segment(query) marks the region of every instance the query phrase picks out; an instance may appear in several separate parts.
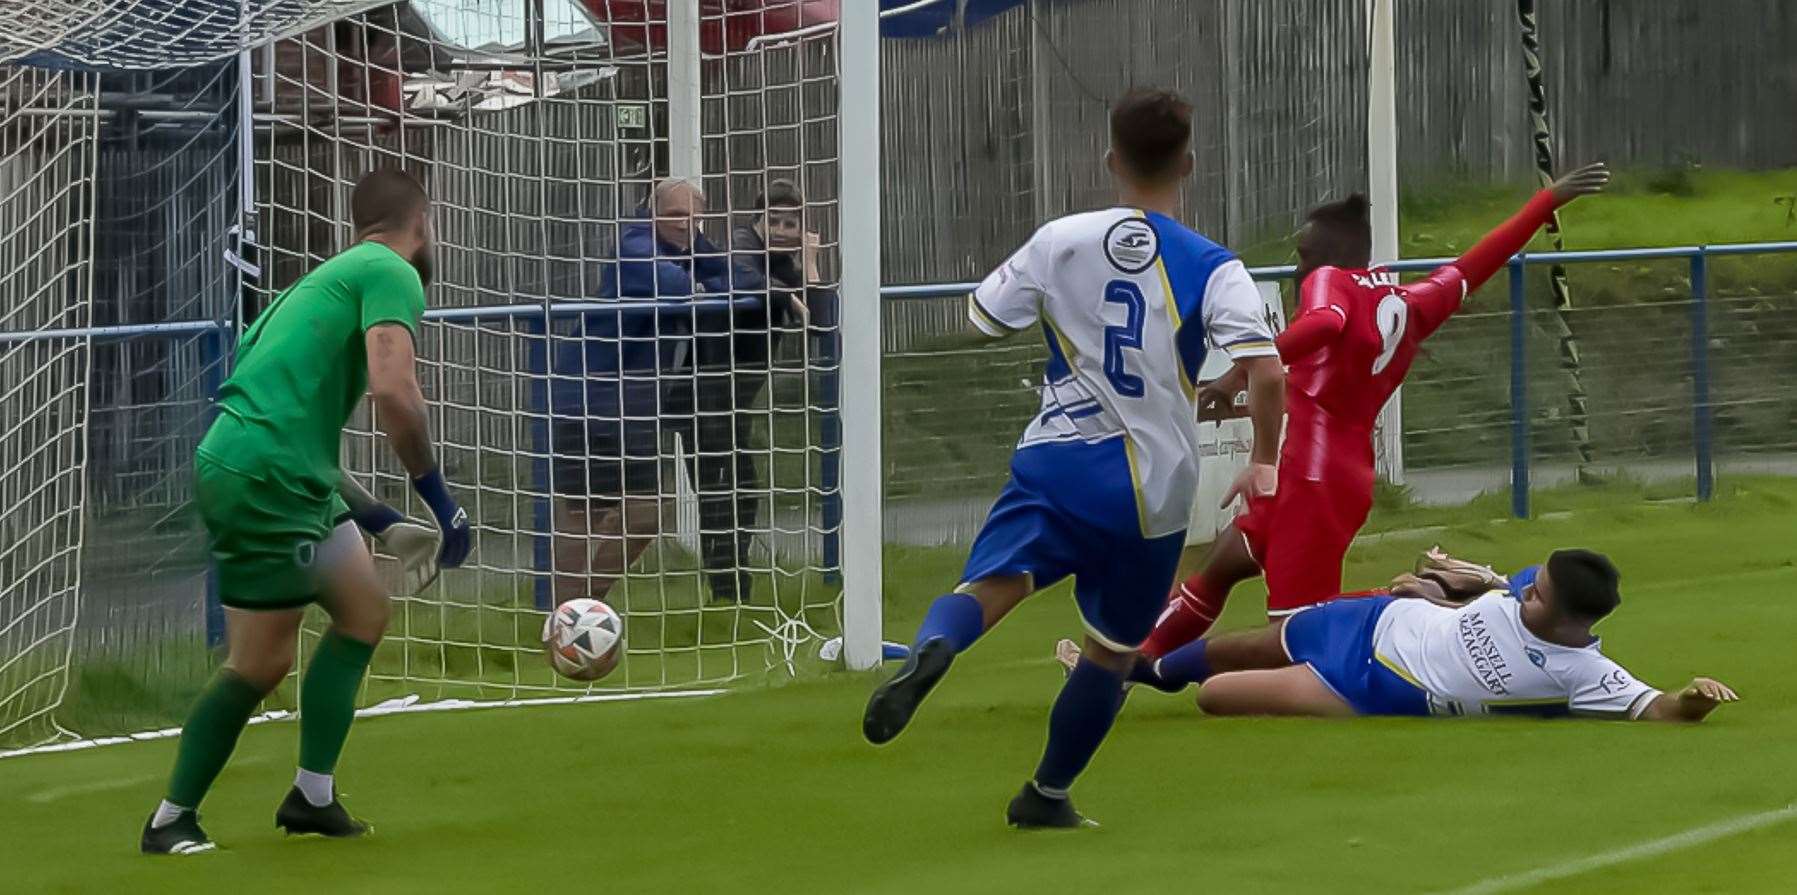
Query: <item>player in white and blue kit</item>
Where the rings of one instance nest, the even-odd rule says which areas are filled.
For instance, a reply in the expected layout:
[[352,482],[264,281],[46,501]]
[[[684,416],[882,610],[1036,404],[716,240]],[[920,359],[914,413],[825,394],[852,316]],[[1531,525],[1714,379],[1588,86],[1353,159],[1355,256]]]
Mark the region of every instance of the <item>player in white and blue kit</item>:
[[1019,827],[1067,827],[1085,824],[1067,799],[1067,789],[1103,741],[1122,703],[1124,676],[1162,609],[1181,553],[1198,477],[1196,378],[1208,347],[1223,350],[1247,370],[1255,431],[1254,460],[1236,487],[1260,495],[1276,488],[1274,463],[1283,404],[1283,376],[1262,301],[1239,259],[1170,218],[1191,168],[1189,105],[1172,93],[1137,89],[1112,107],[1109,167],[1119,183],[1120,207],[1064,217],[1044,225],[970,296],[969,317],[983,334],[996,338],[1028,330],[1040,331],[1048,347],[1041,408],[1016,447],[1007,483],[972,548],[959,588],[932,603],[906,665],[871,696],[863,728],[870,742],[885,743],[897,735],[958,654],[1031,593],[1071,577],[1086,632],[1086,658],[1074,667],[1051,713],[1047,748],[1034,777],[1011,803],[1007,819]]
[[1388,595],[1350,595],[1305,609],[1264,628],[1195,641],[1153,662],[1139,662],[1129,678],[1170,691],[1201,683],[1199,706],[1208,714],[1344,716],[1365,715],[1454,716],[1505,714],[1550,717],[1565,716],[1695,722],[1737,696],[1728,686],[1702,676],[1676,692],[1663,692],[1634,677],[1603,653],[1592,628],[1620,605],[1619,573],[1604,555],[1585,550],[1557,550],[1540,566],[1529,567],[1482,593],[1449,594],[1436,582],[1404,575]]

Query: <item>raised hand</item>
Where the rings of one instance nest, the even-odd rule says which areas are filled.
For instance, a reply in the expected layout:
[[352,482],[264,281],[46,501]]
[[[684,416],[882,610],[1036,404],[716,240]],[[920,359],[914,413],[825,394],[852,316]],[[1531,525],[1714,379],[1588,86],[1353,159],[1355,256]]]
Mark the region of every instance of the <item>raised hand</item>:
[[820,272],[819,258],[822,252],[822,245],[821,236],[815,231],[808,231],[804,234],[801,252],[801,257],[803,273],[807,285],[815,285],[823,281]]
[[1578,168],[1562,176],[1553,182],[1549,188],[1554,196],[1557,205],[1564,205],[1582,196],[1593,195],[1603,191],[1611,179],[1611,174],[1605,163],[1599,162]]

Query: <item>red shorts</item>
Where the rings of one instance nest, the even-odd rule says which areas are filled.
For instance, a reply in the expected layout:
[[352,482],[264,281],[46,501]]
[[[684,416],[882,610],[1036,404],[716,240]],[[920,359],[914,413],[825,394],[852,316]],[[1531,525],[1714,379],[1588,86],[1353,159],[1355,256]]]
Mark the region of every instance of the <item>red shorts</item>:
[[1261,566],[1268,591],[1268,612],[1280,615],[1337,597],[1341,592],[1342,564],[1351,542],[1365,522],[1371,507],[1373,494],[1371,469],[1340,469],[1325,482],[1282,475],[1276,495],[1251,501],[1246,512],[1233,520],[1255,561]]

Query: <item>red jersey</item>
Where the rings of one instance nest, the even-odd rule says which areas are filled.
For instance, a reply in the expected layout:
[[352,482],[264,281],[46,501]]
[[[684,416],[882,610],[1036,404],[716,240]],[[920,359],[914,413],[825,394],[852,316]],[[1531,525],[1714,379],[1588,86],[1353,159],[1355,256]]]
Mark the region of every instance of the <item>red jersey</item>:
[[1457,310],[1468,293],[1480,287],[1523,247],[1539,226],[1550,220],[1558,204],[1549,190],[1542,190],[1515,215],[1481,239],[1467,253],[1418,282],[1401,286],[1392,272],[1321,267],[1310,274],[1301,285],[1298,315],[1276,341],[1281,358],[1288,366],[1287,407],[1295,415],[1321,409],[1325,428],[1370,433],[1378,414],[1405,377],[1421,343]]
[[1468,290],[1466,277],[1454,266],[1448,264],[1420,282],[1400,286],[1394,273],[1324,267],[1313,272],[1302,285],[1298,316],[1279,341],[1281,357],[1289,366],[1287,381],[1288,405],[1310,405],[1327,413],[1333,423],[1355,430],[1370,431],[1381,409],[1403,381],[1423,340],[1441,326],[1459,307]]

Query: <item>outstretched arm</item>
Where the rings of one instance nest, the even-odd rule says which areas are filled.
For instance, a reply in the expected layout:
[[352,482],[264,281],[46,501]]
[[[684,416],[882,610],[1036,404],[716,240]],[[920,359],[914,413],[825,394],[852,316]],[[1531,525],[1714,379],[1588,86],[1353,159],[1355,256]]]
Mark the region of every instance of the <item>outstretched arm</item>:
[[1539,192],[1517,213],[1493,230],[1450,265],[1436,271],[1424,280],[1407,286],[1405,291],[1413,316],[1413,324],[1426,337],[1457,311],[1465,296],[1483,285],[1533,238],[1536,231],[1551,220],[1558,209],[1581,197],[1601,192],[1610,180],[1610,173],[1602,162],[1576,169]]
[[1681,691],[1657,694],[1636,719],[1643,720],[1695,723],[1701,721],[1723,703],[1736,701],[1740,698],[1731,688],[1711,678],[1697,677]]
[[1601,192],[1610,180],[1610,174],[1603,162],[1582,167],[1564,176],[1537,194],[1516,214],[1489,233],[1452,264],[1465,276],[1468,292],[1479,288],[1532,239],[1536,231],[1550,220],[1558,209],[1583,196]]

